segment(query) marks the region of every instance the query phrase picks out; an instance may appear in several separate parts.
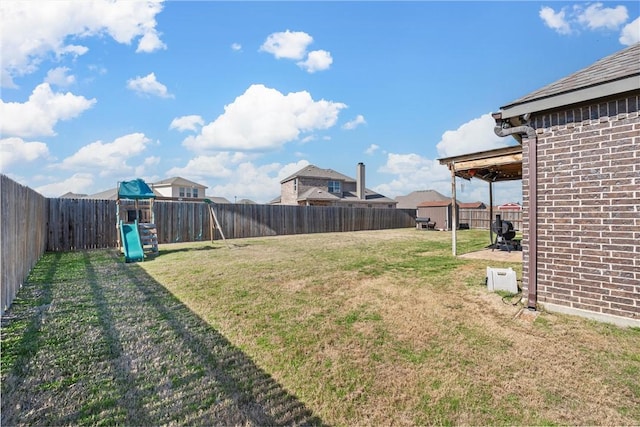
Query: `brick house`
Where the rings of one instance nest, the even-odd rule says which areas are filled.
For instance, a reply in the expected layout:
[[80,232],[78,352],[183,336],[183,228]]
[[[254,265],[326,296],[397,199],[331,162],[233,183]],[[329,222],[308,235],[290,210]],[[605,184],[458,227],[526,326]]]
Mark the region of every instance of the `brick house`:
[[281,181],[281,195],[279,199],[270,203],[286,205],[321,206],[335,206],[381,208],[396,208],[397,201],[365,188],[365,166],[360,162],[357,166],[357,178],[353,179],[331,169],[322,169],[313,165],[309,165]]
[[534,309],[539,303],[547,310],[569,313],[623,325],[640,326],[640,118],[638,114],[640,103],[640,44],[636,44],[598,61],[586,68],[501,107],[494,115],[497,136],[514,136],[522,145],[523,212],[523,285],[528,307]]

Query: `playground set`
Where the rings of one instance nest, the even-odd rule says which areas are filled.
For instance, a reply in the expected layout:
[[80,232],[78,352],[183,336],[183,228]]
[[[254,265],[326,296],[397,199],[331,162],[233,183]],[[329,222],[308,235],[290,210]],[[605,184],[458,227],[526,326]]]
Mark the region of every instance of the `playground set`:
[[141,178],[130,181],[119,182],[118,186],[116,206],[117,212],[118,244],[125,257],[125,262],[143,261],[146,255],[156,255],[158,251],[158,242],[153,205],[156,196],[148,185]]
[[[118,183],[116,207],[117,211],[118,245],[125,258],[125,262],[144,261],[145,257],[159,254],[158,245],[157,228],[155,222],[155,216],[153,207],[156,196],[151,188],[141,179],[136,179]],[[214,203],[208,199],[204,199],[210,213],[211,241],[215,239],[215,230],[218,229],[225,243],[229,248],[214,209]]]

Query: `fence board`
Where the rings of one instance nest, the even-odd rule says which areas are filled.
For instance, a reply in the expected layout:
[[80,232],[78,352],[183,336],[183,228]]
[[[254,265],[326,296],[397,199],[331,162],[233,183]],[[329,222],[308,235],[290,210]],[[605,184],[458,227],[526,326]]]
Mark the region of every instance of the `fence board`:
[[489,218],[489,210],[487,209],[482,210],[478,209],[459,209],[459,223],[469,223],[470,228],[489,229],[491,224],[495,219],[495,215],[500,214],[502,219],[508,221],[512,222],[516,230],[522,230],[522,211],[505,211],[493,210],[494,218]]

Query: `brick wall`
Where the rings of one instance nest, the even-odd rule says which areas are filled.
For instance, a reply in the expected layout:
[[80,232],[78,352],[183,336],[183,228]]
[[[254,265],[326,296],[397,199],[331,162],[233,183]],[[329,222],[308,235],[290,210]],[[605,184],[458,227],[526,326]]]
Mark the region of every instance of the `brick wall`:
[[[537,133],[538,179],[538,260],[537,269],[538,301],[600,314],[618,316],[640,320],[640,118],[638,114],[640,96],[636,94],[624,98],[536,116],[532,121]],[[525,232],[523,246],[525,251],[523,285],[528,287],[528,263],[529,237],[527,233],[529,221],[529,177],[528,139],[523,140],[523,199],[525,207],[523,218]]]

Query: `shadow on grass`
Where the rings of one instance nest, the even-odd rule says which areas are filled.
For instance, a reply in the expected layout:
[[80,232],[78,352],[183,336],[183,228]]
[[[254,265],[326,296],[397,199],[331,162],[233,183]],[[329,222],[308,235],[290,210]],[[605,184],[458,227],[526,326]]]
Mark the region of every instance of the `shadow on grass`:
[[[223,246],[215,246],[207,245],[209,246],[195,247],[174,248],[166,249],[161,247],[157,255],[162,255],[167,254],[183,252],[202,251],[216,250],[221,249],[227,249]],[[154,257],[150,259],[154,259]]]
[[[20,308],[3,326],[2,350],[3,366],[6,353],[15,355],[2,374],[2,425],[120,424],[125,425],[321,425],[322,421],[221,334],[183,304],[137,265],[122,263],[113,251],[89,251],[64,254],[46,254],[34,271],[33,280],[24,289],[42,289],[42,296],[26,301],[32,309]],[[5,341],[5,328],[27,321],[21,335],[12,341]],[[44,304],[52,306],[44,316],[39,308]]]

